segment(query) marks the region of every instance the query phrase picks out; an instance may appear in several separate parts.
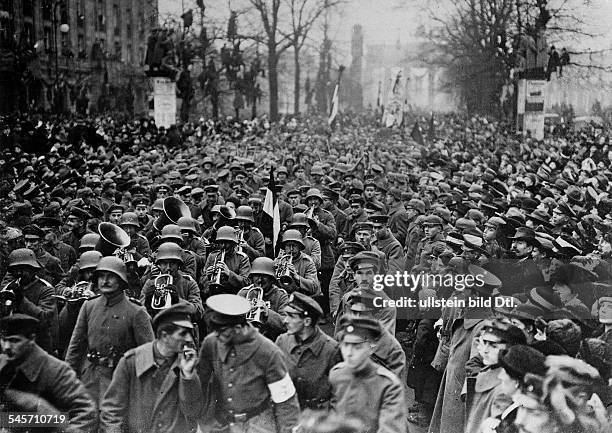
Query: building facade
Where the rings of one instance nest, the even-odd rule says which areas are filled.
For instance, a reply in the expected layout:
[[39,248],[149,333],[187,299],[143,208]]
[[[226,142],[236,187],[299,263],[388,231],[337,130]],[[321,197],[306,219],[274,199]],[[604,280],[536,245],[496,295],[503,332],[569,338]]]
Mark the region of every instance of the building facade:
[[101,96],[102,107],[112,104],[114,96],[125,95],[125,89],[138,86],[142,73],[142,65],[146,49],[146,43],[151,27],[157,24],[158,0],[0,0],[0,112],[10,112],[16,109],[35,109],[67,112],[75,110],[77,98],[85,96],[89,101],[89,108],[96,111]]

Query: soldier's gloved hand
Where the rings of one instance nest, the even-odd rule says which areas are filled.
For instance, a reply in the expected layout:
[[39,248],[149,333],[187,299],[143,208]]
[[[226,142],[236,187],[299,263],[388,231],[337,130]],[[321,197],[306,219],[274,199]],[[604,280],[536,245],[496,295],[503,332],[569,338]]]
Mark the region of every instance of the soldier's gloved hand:
[[143,268],[151,265],[151,263],[147,257],[142,257],[137,263],[138,267]]

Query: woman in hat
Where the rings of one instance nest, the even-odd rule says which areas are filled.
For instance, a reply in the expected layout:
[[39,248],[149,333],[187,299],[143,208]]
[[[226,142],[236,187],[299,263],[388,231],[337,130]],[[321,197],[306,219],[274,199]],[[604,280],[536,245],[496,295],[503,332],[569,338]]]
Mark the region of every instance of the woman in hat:
[[498,378],[501,382],[498,386],[500,392],[493,401],[491,406],[490,415],[483,423],[482,433],[518,433],[518,429],[514,424],[518,408],[517,404],[513,403],[512,397],[524,384],[525,375],[529,373],[542,376],[546,373],[545,355],[531,347],[523,345],[516,345],[499,353],[499,363],[501,367],[499,371]]

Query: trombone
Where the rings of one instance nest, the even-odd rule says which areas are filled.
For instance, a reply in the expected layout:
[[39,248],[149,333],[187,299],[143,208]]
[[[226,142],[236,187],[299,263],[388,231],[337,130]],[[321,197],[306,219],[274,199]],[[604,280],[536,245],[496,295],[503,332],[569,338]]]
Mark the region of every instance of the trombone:
[[215,270],[211,277],[210,290],[211,294],[218,294],[222,292],[223,288],[221,281],[222,275],[222,271],[218,264],[225,262],[225,255],[226,253],[224,247],[219,254],[217,254],[215,262],[213,266],[214,270]]
[[160,274],[155,278],[154,283],[154,290],[153,295],[151,301],[151,308],[154,310],[161,310],[169,308],[172,304],[172,295],[173,289],[169,286],[172,286],[173,282],[173,277],[169,274]]

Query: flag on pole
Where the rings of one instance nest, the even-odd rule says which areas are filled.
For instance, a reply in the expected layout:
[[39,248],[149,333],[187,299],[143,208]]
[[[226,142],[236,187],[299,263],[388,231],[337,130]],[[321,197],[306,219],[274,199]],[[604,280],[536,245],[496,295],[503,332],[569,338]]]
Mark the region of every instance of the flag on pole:
[[328,124],[331,126],[333,125],[338,113],[339,107],[339,87],[342,74],[343,70],[344,70],[344,66],[340,66],[339,69],[337,81],[335,86],[333,95],[332,97],[330,113],[328,120]]
[[416,121],[414,125],[410,135],[412,139],[421,145],[424,145],[424,140],[418,121]]
[[280,214],[276,191],[276,188],[274,176],[274,169],[270,168],[270,177],[267,188],[263,207],[264,219],[262,226],[264,235],[267,234],[271,235],[273,250],[272,254],[276,257],[276,250],[281,227],[280,218]]

